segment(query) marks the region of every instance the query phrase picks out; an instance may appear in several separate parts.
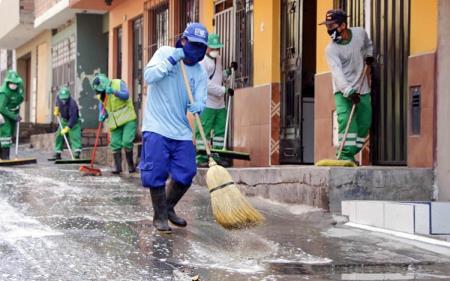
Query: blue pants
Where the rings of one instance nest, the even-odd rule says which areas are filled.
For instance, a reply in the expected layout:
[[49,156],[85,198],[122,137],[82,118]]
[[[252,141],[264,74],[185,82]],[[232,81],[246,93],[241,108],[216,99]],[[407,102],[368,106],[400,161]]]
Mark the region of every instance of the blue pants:
[[144,132],[139,168],[141,171],[141,181],[143,186],[149,188],[158,188],[165,185],[166,181],[170,175],[173,181],[186,186],[190,186],[197,171],[196,160],[196,152],[192,141],[182,141],[170,139],[156,133],[150,132]]

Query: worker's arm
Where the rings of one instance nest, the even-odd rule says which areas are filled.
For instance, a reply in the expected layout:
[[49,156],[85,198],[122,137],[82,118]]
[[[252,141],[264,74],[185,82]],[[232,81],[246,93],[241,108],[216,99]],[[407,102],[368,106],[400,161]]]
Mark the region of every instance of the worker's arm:
[[123,81],[121,81],[120,84],[120,90],[118,91],[114,91],[113,95],[114,94],[117,97],[122,100],[128,100],[129,96],[129,91],[128,91],[126,83]]
[[78,107],[75,101],[71,99],[69,107],[69,119],[68,124],[67,126],[71,129],[73,128],[78,120]]
[[335,82],[338,91],[342,92],[345,97],[347,97],[352,94],[353,94],[355,90],[353,89],[351,85],[347,80],[342,70],[342,65],[338,55],[332,49],[328,48],[327,47],[326,54],[327,61],[332,73],[333,79]]
[[184,53],[182,48],[177,48],[173,49],[169,47],[163,47],[158,49],[150,61],[147,65],[144,71],[144,78],[147,84],[155,83],[166,77],[169,73],[180,60],[184,57]]
[[4,94],[0,94],[0,113],[4,116],[8,117],[8,118],[16,121],[19,115],[18,113],[15,113],[9,110],[7,106],[7,96]]

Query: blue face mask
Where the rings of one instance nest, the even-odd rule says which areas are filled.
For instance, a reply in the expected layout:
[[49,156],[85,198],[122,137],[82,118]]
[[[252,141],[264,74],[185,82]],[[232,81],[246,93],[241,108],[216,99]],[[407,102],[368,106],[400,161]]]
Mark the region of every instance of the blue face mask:
[[190,66],[194,65],[202,60],[206,54],[207,46],[203,44],[195,42],[187,42],[183,48],[184,54],[185,54],[185,58],[183,60],[186,64]]

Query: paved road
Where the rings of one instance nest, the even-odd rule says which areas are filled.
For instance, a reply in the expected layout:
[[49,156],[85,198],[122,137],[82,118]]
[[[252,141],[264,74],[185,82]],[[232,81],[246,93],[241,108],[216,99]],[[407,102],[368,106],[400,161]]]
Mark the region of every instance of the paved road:
[[214,223],[211,213],[206,188],[194,186],[180,203],[178,212],[190,222],[187,228],[175,228],[172,235],[160,235],[155,232],[151,224],[152,213],[148,191],[140,187],[138,178],[112,176],[106,172],[104,177],[81,177],[76,166],[65,165],[55,166],[46,162],[46,156],[38,154],[40,164],[10,168],[0,167],[0,280],[190,280],[198,275],[201,280],[377,280],[450,280],[450,249],[434,248],[400,239],[350,228],[340,224],[336,218],[320,210],[302,206],[283,205],[256,198],[250,200],[267,218],[265,225],[246,231],[226,231]]

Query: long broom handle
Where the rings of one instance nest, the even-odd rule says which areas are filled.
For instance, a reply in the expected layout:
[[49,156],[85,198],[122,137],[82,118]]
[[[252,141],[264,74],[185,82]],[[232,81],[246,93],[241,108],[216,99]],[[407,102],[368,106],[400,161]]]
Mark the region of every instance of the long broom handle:
[[[66,134],[63,134],[64,139],[69,150],[72,160],[74,160],[74,156],[70,145],[68,140],[66,136]],[[60,127],[60,130],[63,130],[62,124],[59,116],[56,116]]]
[[[350,115],[348,120],[343,138],[339,148],[339,153],[338,151],[337,159],[339,159],[344,147],[349,131],[350,127],[353,117],[356,108],[356,104],[353,104]],[[359,92],[360,92],[365,81],[367,74],[366,75],[367,69],[367,65],[365,65],[363,71],[363,75],[361,83],[359,87]]]
[[[195,113],[194,115],[201,137],[203,142],[205,146],[206,154],[207,152],[208,157],[211,157],[211,151],[209,145],[205,136],[204,130],[198,113]],[[183,61],[181,60],[180,62],[181,70],[187,93],[190,103],[192,104],[194,103],[194,99],[191,90],[189,82],[187,78],[187,76],[185,66]]]
[[[225,131],[224,137],[223,150],[226,150],[227,146],[227,145],[229,126],[231,107],[231,101],[232,97],[230,96],[228,96],[227,114],[226,118]],[[230,86],[234,91],[234,83],[235,73],[233,68],[231,68],[231,75]]]
[[20,125],[20,121],[17,121],[16,124],[16,132],[15,149],[15,157],[17,160],[18,156],[18,149],[19,141]]
[[[103,122],[98,121],[100,122],[99,123],[96,134],[96,138],[93,151],[92,154],[91,162],[90,163],[90,168],[93,169],[94,162],[96,157],[96,153],[98,145],[99,138],[101,131],[101,129]],[[103,106],[101,113],[102,114],[104,114],[106,109],[106,105],[108,98],[106,95],[103,104],[102,102]]]

